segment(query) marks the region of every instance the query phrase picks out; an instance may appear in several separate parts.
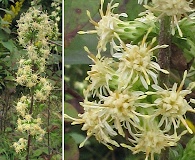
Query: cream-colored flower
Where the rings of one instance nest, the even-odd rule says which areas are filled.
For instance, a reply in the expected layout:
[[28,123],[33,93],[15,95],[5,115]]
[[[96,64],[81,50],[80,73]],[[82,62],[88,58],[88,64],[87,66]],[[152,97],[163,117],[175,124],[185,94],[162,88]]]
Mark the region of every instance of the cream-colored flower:
[[53,88],[51,83],[45,78],[40,78],[40,82],[38,83],[38,87],[35,91],[35,99],[39,101],[43,101],[47,100],[48,96],[50,95],[51,91]]
[[16,153],[18,153],[26,149],[27,145],[27,140],[23,138],[20,138],[18,142],[14,142],[13,146],[15,149]]
[[165,15],[173,17],[172,18],[172,34],[176,33],[175,32],[174,26],[176,25],[177,28],[180,36],[182,37],[183,35],[178,23],[178,22],[184,14],[186,17],[188,12],[192,12],[195,10],[191,8],[192,2],[193,0],[160,0],[152,0],[153,6],[148,6],[146,5],[145,7],[150,10],[155,12],[156,11],[161,13],[161,16]]
[[[71,117],[65,114],[65,118],[69,118],[73,120],[72,124],[83,124],[82,130],[86,130],[87,132],[87,140],[90,136],[94,135],[97,140],[108,147],[109,149],[113,148],[109,145],[111,144],[118,147],[118,143],[111,138],[119,134],[125,137],[125,135],[124,131],[128,127],[138,127],[139,129],[139,116],[147,118],[150,116],[142,114],[142,112],[138,112],[137,109],[139,107],[143,109],[148,107],[151,105],[146,105],[142,103],[138,102],[141,100],[145,98],[146,96],[143,92],[139,91],[132,92],[128,93],[128,91],[122,91],[124,92],[117,91],[113,92],[109,91],[109,96],[99,96],[100,99],[99,102],[93,101],[95,102],[89,102],[86,97],[85,101],[81,103],[79,103],[83,106],[84,110],[84,114],[79,114],[80,119],[76,119]],[[83,145],[85,141],[81,144],[81,146]]]
[[31,122],[32,118],[32,117],[30,114],[26,114],[28,115],[24,115],[26,116],[24,117],[27,122]]
[[100,57],[100,55],[94,56],[85,46],[85,50],[88,52],[89,56],[89,57],[94,63],[95,64],[91,65],[91,70],[87,72],[88,76],[87,78],[86,76],[86,80],[89,80],[91,84],[88,86],[88,90],[93,92],[94,95],[99,93],[100,91],[100,94],[105,93],[107,92],[105,91],[109,89],[109,81],[112,80],[112,77],[115,73],[114,67],[116,64],[116,62],[111,58]]
[[65,114],[65,118],[68,118],[73,120],[72,125],[77,124],[83,124],[82,130],[87,131],[87,138],[81,143],[79,147],[82,147],[88,138],[94,135],[97,140],[108,147],[108,148],[112,150],[112,147],[109,145],[111,144],[117,147],[119,147],[119,144],[115,141],[110,138],[117,135],[116,130],[115,132],[111,126],[110,126],[106,120],[110,117],[105,115],[104,115],[102,110],[101,107],[97,107],[97,104],[95,104],[91,102],[85,101],[85,102],[80,104],[84,106],[85,111],[83,114],[79,114],[80,119],[73,118]]
[[137,21],[142,22],[146,24],[151,24],[149,25],[155,27],[155,22],[157,21],[157,17],[153,14],[155,13],[153,13],[149,10],[147,10],[145,11],[140,13],[138,18],[135,19],[135,21]]
[[163,13],[169,16],[181,16],[182,14],[186,14],[187,12],[191,12],[193,11],[191,7],[189,6],[192,4],[193,0],[171,0],[173,1],[167,0],[152,0],[153,5],[154,3],[154,8],[157,9]]
[[143,92],[139,91],[135,91],[133,92],[125,90],[126,91],[121,92],[119,91],[111,92],[110,90],[109,94],[111,95],[107,96],[101,96],[100,99],[101,104],[97,104],[98,107],[99,105],[102,109],[102,112],[106,115],[110,117],[110,122],[112,119],[113,123],[113,127],[118,131],[118,133],[124,137],[126,135],[125,134],[122,127],[124,124],[129,126],[131,125],[135,127],[135,126],[139,126],[139,116],[147,118],[149,117],[148,115],[144,115],[139,112],[137,112],[137,109],[139,106],[144,108],[147,107],[146,105],[142,103],[138,103],[139,101],[140,100],[145,98],[146,96]]
[[18,101],[20,102],[17,103],[16,110],[21,116],[24,116],[26,112],[26,110],[28,106],[28,104]]
[[[183,79],[179,87],[177,87],[177,83],[174,83],[173,87],[169,89],[164,89],[158,86],[159,85],[155,85],[151,86],[157,91],[155,92],[147,92],[147,94],[153,94],[157,95],[158,98],[154,101],[154,103],[157,107],[156,112],[154,116],[161,115],[162,115],[162,117],[159,123],[159,126],[162,126],[165,122],[166,126],[164,127],[170,128],[173,123],[174,130],[176,133],[176,129],[180,126],[180,122],[182,122],[189,132],[192,133],[192,131],[188,126],[184,118],[187,111],[194,112],[195,112],[195,111],[189,104],[186,99],[185,100],[186,95],[190,94],[193,87],[194,89],[195,85],[194,83],[190,83],[189,87],[184,90],[182,90],[186,76],[187,76],[187,70],[186,72],[185,70]],[[191,99],[190,102],[195,103],[194,99]]]
[[158,71],[168,74],[169,72],[165,70],[160,68],[159,64],[151,60],[155,57],[153,51],[158,49],[161,48],[165,48],[169,45],[158,45],[152,48],[153,44],[156,40],[154,37],[151,43],[146,43],[146,40],[149,33],[151,29],[150,29],[146,35],[144,37],[141,43],[138,45],[125,44],[118,36],[118,40],[119,38],[121,45],[121,49],[119,46],[117,49],[118,53],[116,53],[112,56],[119,59],[119,67],[117,71],[117,73],[119,77],[119,86],[123,87],[123,88],[127,87],[130,83],[132,84],[136,82],[139,78],[140,79],[143,86],[147,89],[150,84],[150,76],[154,82],[157,83],[157,75]]
[[129,149],[135,154],[140,152],[144,152],[146,153],[146,157],[145,160],[149,160],[148,159],[151,154],[151,160],[154,160],[154,155],[155,153],[160,154],[162,150],[166,147],[176,146],[182,135],[186,133],[185,131],[183,132],[178,136],[177,134],[169,135],[164,131],[160,129],[157,125],[155,121],[148,120],[144,120],[144,127],[137,133],[131,138],[129,138],[129,141],[134,145],[129,145],[122,143],[121,146]]
[[112,5],[113,0],[107,5],[107,10],[105,14],[103,12],[103,6],[104,0],[101,0],[101,7],[99,11],[100,12],[101,20],[98,22],[96,22],[93,20],[92,19],[89,11],[87,11],[87,14],[90,19],[90,22],[94,25],[96,30],[91,30],[86,32],[82,31],[78,32],[79,34],[83,34],[87,33],[91,34],[92,33],[97,33],[98,37],[99,35],[99,40],[97,48],[98,48],[98,52],[103,51],[101,50],[106,51],[106,45],[109,41],[110,43],[114,37],[114,33],[116,29],[117,31],[118,25],[119,23],[123,23],[122,22],[119,18],[120,17],[127,17],[127,15],[126,13],[116,14],[112,13],[113,9],[117,7],[120,4],[116,3]]

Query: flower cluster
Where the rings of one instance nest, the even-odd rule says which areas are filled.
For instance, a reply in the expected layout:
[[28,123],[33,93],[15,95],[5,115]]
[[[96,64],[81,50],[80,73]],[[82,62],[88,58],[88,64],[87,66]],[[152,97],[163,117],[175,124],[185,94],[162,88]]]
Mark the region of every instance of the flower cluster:
[[38,81],[38,77],[37,73],[33,71],[32,66],[32,61],[30,60],[21,59],[19,63],[19,69],[18,67],[16,82],[21,85],[26,86],[30,88],[31,88],[36,85]]
[[27,140],[23,138],[20,138],[18,142],[14,142],[13,146],[15,149],[16,153],[20,153],[21,151],[26,149],[27,144]]
[[40,78],[40,80],[38,84],[37,83],[37,87],[35,91],[35,96],[36,100],[40,101],[44,101],[47,100],[48,96],[49,96],[52,89],[53,88],[50,82],[45,78]]
[[21,15],[20,19],[17,21],[18,25],[18,39],[20,44],[26,49],[28,57],[33,61],[33,63],[37,64],[40,69],[39,71],[43,72],[45,69],[45,64],[44,60],[47,59],[50,53],[51,49],[50,44],[48,41],[52,38],[56,37],[57,33],[55,28],[54,21],[50,19],[48,15],[47,14],[36,9],[35,7],[31,7],[26,13]]
[[[80,144],[81,148],[89,137],[94,136],[100,142],[105,145],[110,149],[114,146],[127,148],[135,154],[143,151],[146,155],[146,160],[150,157],[154,160],[154,153],[160,154],[165,147],[175,146],[183,135],[188,132],[192,134],[192,130],[188,125],[185,118],[187,112],[195,112],[191,105],[195,103],[195,99],[191,98],[187,101],[186,97],[190,95],[195,85],[194,81],[189,83],[186,87],[185,80],[187,76],[187,70],[183,73],[183,78],[180,83],[166,84],[163,86],[159,86],[158,81],[158,74],[161,72],[167,75],[171,73],[171,70],[168,71],[160,67],[158,63],[157,51],[171,46],[167,44],[157,45],[155,34],[160,22],[155,15],[156,11],[161,12],[167,16],[173,16],[173,20],[179,20],[181,15],[193,11],[190,7],[191,1],[179,1],[153,0],[151,4],[146,0],[138,0],[139,4],[145,3],[148,9],[133,21],[123,21],[119,19],[122,16],[127,17],[126,13],[116,14],[113,13],[113,9],[117,7],[119,3],[112,4],[113,0],[108,5],[105,15],[103,12],[103,0],[101,0],[101,5],[100,12],[101,20],[98,22],[93,21],[88,10],[87,13],[91,23],[95,26],[95,30],[85,32],[80,30],[79,34],[91,33],[95,33],[99,36],[99,40],[97,48],[97,55],[92,54],[87,47],[84,47],[93,63],[86,79],[90,83],[84,92],[85,100],[80,103],[84,109],[84,113],[77,116],[80,118],[73,118],[65,114],[65,118],[69,118],[73,120],[72,124],[83,124],[82,130],[87,131],[87,138]],[[111,57],[106,57],[101,55],[101,51],[105,51],[107,42],[111,44]],[[120,143],[114,138],[118,135],[125,139],[124,143]],[[181,125],[185,126],[184,132],[178,129]],[[141,41],[139,37],[143,37]]]
[[42,122],[41,119],[41,118],[34,119],[30,114],[26,114],[24,117],[24,119],[20,119],[20,117],[17,121],[17,126],[18,124],[17,129],[18,131],[23,133],[27,132],[28,134],[36,137],[36,139],[40,140],[40,138],[42,138],[44,136],[45,132],[41,127]]
[[[20,44],[24,47],[26,51],[19,61],[19,65],[17,73],[16,82],[20,85],[27,87],[30,91],[30,95],[22,96],[17,103],[16,110],[18,113],[17,127],[17,131],[35,137],[37,141],[41,141],[46,132],[42,127],[42,122],[40,117],[34,119],[33,117],[37,116],[33,113],[33,109],[37,107],[37,105],[47,100],[53,88],[52,84],[50,83],[48,79],[44,78],[46,65],[46,62],[49,57],[51,49],[51,46],[49,42],[50,39],[56,36],[56,30],[54,26],[54,21],[50,19],[48,15],[44,12],[40,11],[34,7],[30,7],[26,13],[23,13],[18,21],[18,39]],[[24,149],[25,145],[21,142],[22,143],[14,143],[17,154],[19,151]],[[24,147],[19,147],[22,145]]]
[[29,97],[25,96],[22,96],[18,102],[17,101],[16,110],[23,118],[26,114],[26,112],[30,104],[30,100]]

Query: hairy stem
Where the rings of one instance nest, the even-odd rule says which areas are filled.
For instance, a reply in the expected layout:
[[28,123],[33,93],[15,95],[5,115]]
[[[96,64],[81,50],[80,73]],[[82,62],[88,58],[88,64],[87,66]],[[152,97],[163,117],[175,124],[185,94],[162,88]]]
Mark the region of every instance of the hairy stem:
[[[170,69],[170,61],[171,47],[170,49],[171,43],[171,18],[167,16],[165,16],[161,18],[160,30],[159,39],[159,45],[163,45],[165,44],[170,45],[166,48],[163,48],[159,49],[158,60],[158,62],[161,68],[169,71]],[[164,85],[168,86],[169,84],[169,75],[165,74],[161,72],[159,74],[159,85],[164,88]]]

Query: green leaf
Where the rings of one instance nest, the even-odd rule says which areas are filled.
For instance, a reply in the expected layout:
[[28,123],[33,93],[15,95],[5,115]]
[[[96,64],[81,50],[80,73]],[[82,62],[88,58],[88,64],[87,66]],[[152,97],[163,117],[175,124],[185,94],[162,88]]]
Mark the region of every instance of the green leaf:
[[183,153],[183,147],[179,142],[178,145],[174,147],[170,147],[169,152],[169,160],[175,160],[181,158],[181,157]]
[[11,76],[8,76],[3,79],[6,80],[12,81],[15,80],[15,77]]
[[[69,115],[70,116],[75,118],[78,117],[78,113],[76,109],[70,104],[66,102],[65,103],[64,108],[65,114]],[[71,122],[73,120],[66,119],[67,122]]]
[[[70,136],[74,139],[77,144],[79,144],[83,142],[86,138],[86,137],[78,133],[74,132],[69,134],[72,135]],[[85,146],[89,144],[91,142],[87,141],[85,142]]]
[[[96,48],[97,44],[97,40],[96,35],[78,35],[77,32],[81,30],[88,30],[90,26],[94,26],[89,23],[89,17],[87,15],[85,10],[89,10],[92,16],[98,13],[98,12],[100,1],[95,0],[91,0],[86,3],[86,1],[85,0],[75,1],[70,0],[66,0],[65,3],[65,16],[63,17],[72,17],[70,18],[65,18],[65,64],[90,64],[91,60],[87,57],[87,53],[84,51],[83,47],[85,46],[89,46],[90,51],[94,52]],[[84,27],[88,24],[90,24],[88,27]]]
[[188,143],[184,151],[183,156],[180,160],[194,160],[195,156],[195,135]]
[[41,149],[38,149],[34,151],[33,154],[34,157],[38,157],[39,156],[43,153]]
[[92,62],[88,57],[88,55],[86,51],[84,50],[84,46],[90,47],[89,48],[89,50],[93,53],[97,54],[96,51],[96,47],[98,42],[96,36],[97,35],[77,35],[68,48],[65,48],[65,64],[91,64]]
[[12,40],[8,40],[7,42],[2,42],[4,41],[1,42],[3,46],[9,50],[11,52],[13,52],[15,47],[15,46]]
[[86,2],[86,0],[73,1],[71,0],[66,0],[65,3],[65,17],[69,17],[70,18],[65,18],[65,39],[67,40],[78,33],[76,32],[79,31],[89,20],[88,16],[86,14],[86,10],[90,10],[91,15],[93,15],[98,12],[100,1],[96,0],[91,0]]
[[61,155],[57,154],[58,155],[53,155],[51,159],[52,160],[57,160],[61,159]]
[[72,137],[68,134],[65,134],[65,160],[78,160],[79,158],[79,151],[76,143]]

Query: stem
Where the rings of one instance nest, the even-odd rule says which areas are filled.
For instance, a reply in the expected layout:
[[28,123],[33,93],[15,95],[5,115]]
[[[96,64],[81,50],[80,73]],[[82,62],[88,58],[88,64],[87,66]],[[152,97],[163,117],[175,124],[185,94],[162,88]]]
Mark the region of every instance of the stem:
[[[30,151],[31,137],[30,133],[28,133],[28,138],[27,151],[26,160],[29,160]],[[31,103],[30,107],[29,114],[32,114],[33,109],[34,97],[33,91],[31,89]]]
[[50,97],[49,95],[49,99],[48,110],[48,123],[47,121],[48,125],[47,123],[48,127],[48,154],[50,159],[50,132],[49,128],[50,124]]
[[[170,65],[171,47],[171,17],[165,16],[164,15],[161,19],[160,28],[159,41],[159,45],[163,45],[165,44],[170,45],[166,48],[163,48],[159,49],[158,60],[158,62],[161,68],[166,70],[170,71]],[[160,86],[164,88],[166,87],[164,86],[169,86],[169,73],[168,75],[161,72],[159,74],[158,81]],[[167,148],[161,152],[160,160],[167,160],[169,155],[169,148]]]
[[[170,69],[170,61],[171,47],[170,49],[171,43],[171,26],[170,28],[171,21],[171,17],[165,16],[161,18],[160,30],[159,41],[159,45],[163,45],[165,44],[170,45],[166,48],[163,48],[159,49],[158,60],[158,62],[161,68],[169,71]],[[164,87],[164,85],[168,86],[169,84],[169,75],[165,74],[161,72],[159,74],[159,85],[162,87]]]

